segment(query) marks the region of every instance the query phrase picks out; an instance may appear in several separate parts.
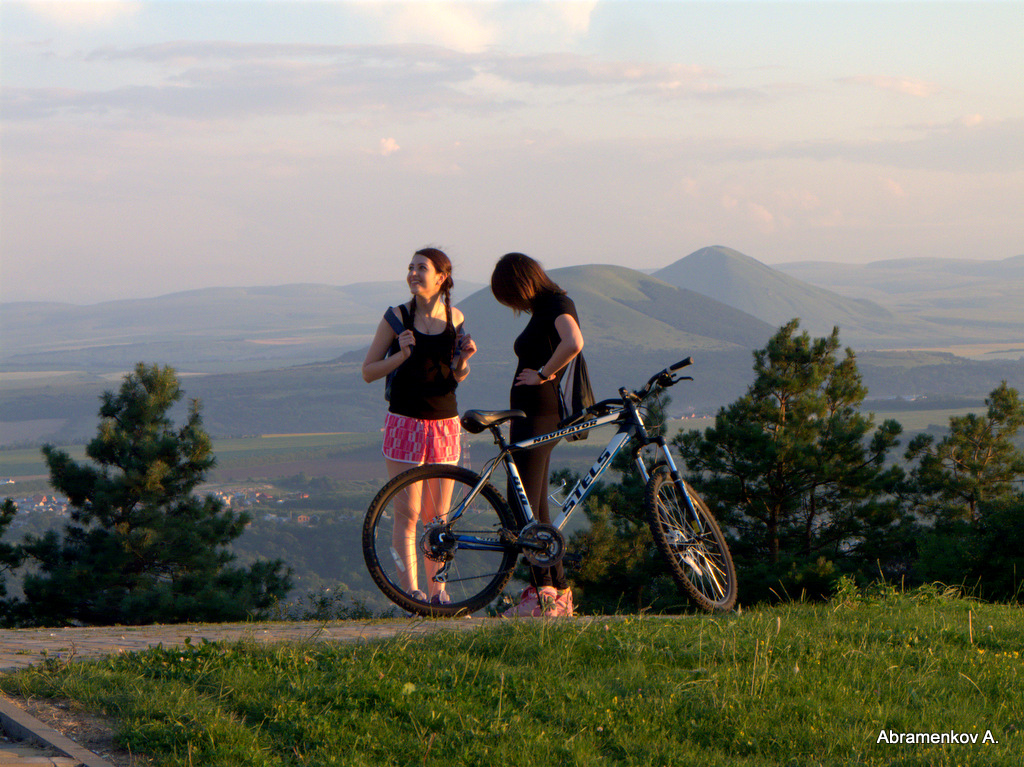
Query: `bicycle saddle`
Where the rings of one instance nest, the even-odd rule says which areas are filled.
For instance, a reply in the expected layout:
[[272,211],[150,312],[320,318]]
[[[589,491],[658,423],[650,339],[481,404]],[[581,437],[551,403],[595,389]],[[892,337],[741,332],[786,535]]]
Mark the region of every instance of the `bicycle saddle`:
[[461,417],[461,425],[468,433],[477,434],[492,426],[498,425],[516,417],[525,417],[525,413],[520,410],[507,410],[493,411],[469,410]]

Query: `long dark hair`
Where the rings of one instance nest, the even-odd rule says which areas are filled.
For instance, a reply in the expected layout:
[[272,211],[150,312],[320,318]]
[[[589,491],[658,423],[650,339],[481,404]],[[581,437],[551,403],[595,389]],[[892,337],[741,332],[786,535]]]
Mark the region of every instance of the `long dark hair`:
[[[454,331],[451,306],[451,291],[454,285],[452,274],[452,265],[448,256],[440,249],[429,247],[418,250],[414,255],[422,256],[430,261],[438,273],[444,274],[446,278],[442,284],[440,290],[446,311],[446,332],[452,331],[452,358],[454,359],[457,341]],[[415,298],[410,303],[410,325],[414,321],[416,305]]]
[[539,262],[521,253],[506,253],[498,260],[491,277],[491,292],[501,304],[511,307],[516,313],[531,311],[534,298],[543,293],[566,294],[547,274]]

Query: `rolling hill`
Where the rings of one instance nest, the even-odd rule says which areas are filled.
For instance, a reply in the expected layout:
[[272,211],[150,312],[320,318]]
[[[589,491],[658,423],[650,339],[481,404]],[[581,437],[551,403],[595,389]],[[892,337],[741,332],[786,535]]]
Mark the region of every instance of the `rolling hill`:
[[[360,431],[378,429],[384,408],[381,383],[364,384],[358,369],[384,307],[404,297],[400,282],[342,286],[306,285],[193,291],[151,299],[76,306],[49,304],[0,304],[3,341],[0,370],[0,444],[81,439],[94,433],[98,394],[118,385],[121,374],[140,360],[169,364],[180,370],[187,395],[204,400],[207,426],[215,436],[302,431]],[[851,290],[859,279],[878,297],[887,284],[901,305],[855,299],[811,284],[725,248],[706,248],[652,274],[616,266],[576,266],[550,272],[576,301],[587,345],[585,350],[599,397],[612,396],[619,385],[635,387],[660,368],[692,353],[694,382],[673,390],[673,410],[712,412],[743,392],[751,376],[751,350],[761,347],[777,326],[798,315],[804,328],[819,336],[839,324],[843,343],[858,348],[861,369],[873,397],[929,393],[980,399],[1004,378],[1024,389],[1024,362],[977,363],[948,354],[862,351],[897,347],[922,348],[953,339],[1018,339],[1024,354],[1022,309],[1008,296],[985,317],[983,298],[1019,291],[1017,279],[1024,257],[1003,262],[940,263],[887,262],[871,268],[836,268]],[[511,344],[527,320],[496,303],[487,288],[469,292],[463,282],[460,305],[480,350],[459,393],[460,407],[504,408],[514,367]],[[819,278],[828,270],[806,266],[805,275]],[[867,273],[886,275],[869,283]],[[912,287],[918,274],[924,291]]]
[[[750,371],[750,350],[763,344],[774,330],[770,325],[707,297],[674,287],[637,271],[617,266],[587,266],[553,270],[551,274],[575,299],[587,342],[586,354],[599,397],[612,396],[619,386],[639,387],[649,375],[691,353],[698,358],[696,382],[679,393],[678,408],[707,409],[743,390]],[[324,362],[313,362],[258,371],[231,370],[214,374],[190,375],[182,381],[188,396],[203,400],[207,427],[215,436],[304,431],[360,431],[378,428],[385,407],[382,382],[365,385],[359,371],[369,333],[360,347]],[[95,428],[96,399],[102,390],[117,386],[117,377],[79,373],[44,382],[25,379],[31,387],[5,386],[0,392],[0,420],[12,425],[36,423],[48,433],[39,435],[60,440],[89,435]],[[459,303],[480,350],[472,361],[472,374],[459,389],[460,407],[506,408],[508,389],[515,366],[511,344],[529,318],[518,317],[495,301],[488,290],[480,290]],[[167,364],[160,345],[140,344],[135,360],[124,356],[124,370],[139,359]],[[368,316],[371,331],[388,301],[379,299]]]
[[[321,360],[366,343],[376,327],[384,307],[402,298],[404,285],[399,280],[338,286],[307,284],[242,288],[215,288],[181,292],[155,298],[105,302],[89,305],[46,303],[0,303],[0,326],[3,330],[2,368],[8,370],[78,370],[96,372],[127,369],[140,359],[156,359],[184,370],[199,372],[243,371]],[[456,301],[481,286],[460,281],[453,296]]]
[[733,307],[743,307],[746,312],[775,326],[781,326],[794,317],[800,317],[802,327],[813,334],[822,335],[828,333],[834,325],[840,324],[844,337],[888,335],[897,320],[893,313],[870,301],[845,297],[786,275],[732,249],[716,246],[699,250],[652,274],[663,281],[701,293]]
[[[723,350],[737,347],[750,348],[766,339],[774,328],[750,315],[693,291],[679,289],[653,277],[625,267],[600,265],[571,267],[551,270],[550,275],[573,299],[577,306],[589,355],[600,349],[619,353],[624,350]],[[526,323],[527,317],[516,318],[511,310],[497,304],[489,290],[481,290],[459,304],[479,345],[483,338],[505,358],[511,353],[512,342]]]
[[1024,321],[1024,255],[993,261],[921,258],[877,261],[861,265],[802,262],[777,265],[776,269],[798,280],[816,285],[846,296],[857,296],[870,299],[899,315],[911,315],[940,327],[960,327],[962,332],[973,328],[976,335],[984,335],[986,340],[1020,340]]
[[863,267],[819,262],[770,267],[729,248],[719,246],[700,249],[652,275],[672,284],[689,288],[747,312],[771,324],[780,325],[797,316],[803,329],[822,336],[838,325],[844,343],[859,349],[921,348],[1023,340],[1024,304],[1018,298],[1024,291],[1024,256],[997,262],[963,260],[913,259],[878,262]]

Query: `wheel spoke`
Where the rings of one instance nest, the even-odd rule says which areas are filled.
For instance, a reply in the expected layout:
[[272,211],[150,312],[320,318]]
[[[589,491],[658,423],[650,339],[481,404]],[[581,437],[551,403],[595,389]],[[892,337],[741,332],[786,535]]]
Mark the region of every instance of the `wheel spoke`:
[[[507,505],[494,488],[488,484],[469,504],[463,504],[479,479],[474,473],[457,467],[432,465],[412,469],[397,477],[382,489],[368,511],[363,533],[364,556],[375,582],[390,599],[405,609],[424,614],[442,615],[477,611],[493,599],[510,576],[515,562],[515,552],[508,548],[474,548],[472,542],[459,543],[454,536],[473,538],[485,543],[501,544],[501,531],[514,526]],[[449,603],[431,604],[429,598],[444,591]]]
[[689,501],[683,497],[666,471],[656,473],[649,482],[647,503],[649,519],[656,543],[668,561],[672,573],[678,584],[704,609],[728,609],[735,603],[735,572],[726,544],[716,523],[703,503],[694,493],[688,493]]

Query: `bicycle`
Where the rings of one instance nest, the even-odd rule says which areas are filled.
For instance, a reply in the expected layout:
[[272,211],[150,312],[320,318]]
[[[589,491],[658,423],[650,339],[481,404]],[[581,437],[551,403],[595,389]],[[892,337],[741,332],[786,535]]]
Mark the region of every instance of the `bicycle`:
[[[693,362],[689,357],[653,375],[640,390],[619,389],[619,398],[603,400],[565,420],[553,432],[508,445],[500,425],[524,414],[517,410],[488,411],[468,410],[461,418],[462,427],[474,435],[489,429],[500,452],[479,472],[447,464],[420,465],[398,475],[382,487],[368,508],[362,535],[364,558],[374,582],[392,602],[413,613],[434,617],[467,615],[490,605],[509,581],[520,553],[534,566],[549,567],[561,560],[566,550],[562,528],[619,452],[632,442],[633,460],[646,486],[645,510],[656,546],[667,562],[674,580],[696,605],[708,611],[727,611],[735,605],[737,590],[735,568],[724,536],[708,508],[679,473],[664,436],[650,436],[642,418],[641,405],[657,387],[664,389],[690,377],[675,373]],[[512,452],[527,449],[611,423],[619,428],[593,465],[559,505],[561,511],[549,526],[534,519]],[[517,502],[510,506],[490,481],[499,464],[504,466]],[[421,572],[424,585],[439,584],[451,601],[433,604],[419,588]],[[418,534],[413,531],[424,507],[438,510]],[[643,450],[652,444],[660,457],[649,470]]]

